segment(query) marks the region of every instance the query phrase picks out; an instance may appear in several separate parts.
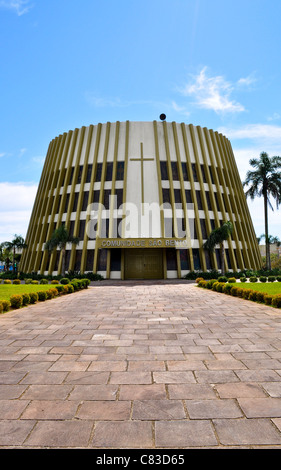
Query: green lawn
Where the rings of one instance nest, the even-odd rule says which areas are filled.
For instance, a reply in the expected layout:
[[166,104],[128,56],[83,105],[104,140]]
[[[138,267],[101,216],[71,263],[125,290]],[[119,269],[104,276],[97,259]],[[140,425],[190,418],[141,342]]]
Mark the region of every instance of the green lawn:
[[52,287],[56,287],[55,285],[47,284],[42,284],[37,285],[31,284],[21,284],[17,285],[11,284],[1,284],[0,287],[0,301],[3,300],[10,300],[10,297],[15,294],[20,294],[34,292],[42,291],[46,291],[50,289]]
[[281,294],[281,282],[277,282],[255,283],[251,283],[245,282],[247,283],[234,283],[235,286],[248,289],[252,289],[252,290],[265,292],[271,295],[280,294]]

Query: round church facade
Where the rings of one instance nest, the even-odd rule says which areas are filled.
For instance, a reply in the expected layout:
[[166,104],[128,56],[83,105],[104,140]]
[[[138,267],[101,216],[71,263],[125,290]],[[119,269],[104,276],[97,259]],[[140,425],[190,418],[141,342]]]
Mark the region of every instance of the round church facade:
[[43,248],[56,228],[64,224],[72,236],[79,237],[79,245],[70,244],[66,245],[66,271],[74,271],[82,273],[93,272],[110,279],[157,279],[180,278],[191,271],[221,270],[221,260],[219,246],[213,253],[204,249],[204,243],[213,229],[220,227],[223,222],[230,220],[234,228],[231,237],[226,241],[224,254],[226,270],[258,269],[261,265],[261,259],[252,222],[231,145],[228,139],[218,132],[190,124],[163,121],[143,122],[117,122],[92,125],[64,133],[51,141],[47,153],[26,237],[27,248],[23,252],[20,271],[54,275],[62,273],[62,254],[59,249],[50,253]]

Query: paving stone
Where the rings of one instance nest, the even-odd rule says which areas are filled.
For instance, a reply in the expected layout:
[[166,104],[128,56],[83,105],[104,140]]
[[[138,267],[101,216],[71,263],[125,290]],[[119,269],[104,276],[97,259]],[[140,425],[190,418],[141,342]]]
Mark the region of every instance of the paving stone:
[[32,400],[29,404],[25,409],[22,414],[21,419],[52,420],[66,420],[74,418],[79,402],[56,400]]
[[215,387],[220,398],[239,398],[237,397],[246,398],[254,397],[258,398],[265,397],[266,393],[263,390],[259,384],[252,383],[234,382],[236,383],[216,384]]
[[239,404],[245,414],[248,418],[273,417],[281,417],[281,398],[272,398],[268,397],[266,398],[238,398]]
[[105,421],[107,420],[111,421],[115,421],[119,420],[124,421],[128,420],[130,416],[131,402],[125,401],[87,401],[82,403],[77,412],[76,417],[80,419],[89,419]]
[[180,448],[201,447],[212,447],[218,445],[217,440],[210,421],[204,420],[193,420],[189,421],[157,421],[155,424],[155,441],[156,447]]
[[213,420],[217,435],[221,444],[230,446],[269,445],[281,445],[281,435],[271,424],[270,420],[264,419],[250,419],[242,418],[240,419],[223,419]]
[[0,447],[2,446],[6,447],[11,446],[21,446],[32,430],[36,422],[34,421],[9,420],[8,420],[0,420]]
[[[58,447],[68,448],[87,447],[89,442],[94,422],[81,420],[82,421],[72,421],[68,420],[62,421],[53,421],[39,421],[28,438],[25,443],[26,446],[36,447],[40,447],[60,448]],[[24,423],[29,423],[29,421],[24,421]]]
[[163,400],[144,400],[142,401],[136,399],[133,403],[133,408],[132,419],[141,420],[163,420],[184,419],[186,416],[183,406],[182,402],[178,400]]
[[214,389],[210,385],[206,384],[168,384],[168,392],[170,399],[206,399],[211,399],[216,397]]
[[208,400],[185,400],[187,411],[190,419],[201,419],[224,418],[237,418],[243,416],[241,411],[234,400],[230,399],[221,400],[217,399],[212,400]]
[[121,385],[120,388],[119,400],[157,400],[157,399],[161,400],[166,398],[166,392],[164,384],[156,384],[144,385],[146,384],[139,385],[135,385]]
[[143,421],[132,421],[116,422],[112,421],[110,422],[97,422],[95,427],[94,436],[92,442],[92,447],[101,448],[107,447],[112,448],[141,448],[145,449],[153,447],[152,423]]

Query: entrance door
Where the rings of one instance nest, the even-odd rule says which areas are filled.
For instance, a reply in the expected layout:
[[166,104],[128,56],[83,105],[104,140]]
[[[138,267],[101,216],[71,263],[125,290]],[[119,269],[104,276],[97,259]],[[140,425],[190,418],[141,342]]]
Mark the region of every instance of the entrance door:
[[158,249],[129,249],[125,250],[125,279],[163,279],[163,252],[160,248]]

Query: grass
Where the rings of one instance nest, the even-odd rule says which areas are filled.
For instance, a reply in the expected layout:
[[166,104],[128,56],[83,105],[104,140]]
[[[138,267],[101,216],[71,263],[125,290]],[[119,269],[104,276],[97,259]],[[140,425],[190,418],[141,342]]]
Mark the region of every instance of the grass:
[[250,289],[257,291],[265,292],[271,295],[280,294],[281,294],[281,282],[277,282],[257,283],[251,283],[245,282],[247,283],[235,283],[232,285],[243,288]]
[[46,291],[50,289],[52,287],[56,287],[55,285],[47,284],[38,284],[40,285],[32,284],[21,284],[17,285],[11,284],[1,284],[0,287],[0,301],[3,300],[10,300],[10,297],[15,294],[32,293],[30,292]]

